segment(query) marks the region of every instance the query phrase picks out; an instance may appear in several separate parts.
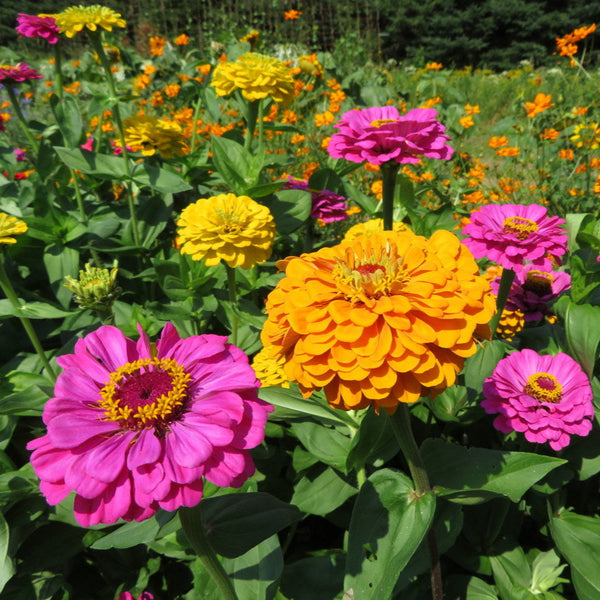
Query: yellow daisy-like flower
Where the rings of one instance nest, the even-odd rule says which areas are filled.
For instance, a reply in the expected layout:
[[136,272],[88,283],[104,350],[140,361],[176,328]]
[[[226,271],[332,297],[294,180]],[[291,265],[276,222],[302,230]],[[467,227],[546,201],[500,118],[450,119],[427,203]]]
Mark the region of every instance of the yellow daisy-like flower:
[[253,358],[252,366],[263,387],[271,387],[276,386],[286,388],[290,388],[290,383],[285,375],[284,368],[285,360],[283,356],[276,356],[276,348],[272,347],[264,348]]
[[275,222],[268,208],[256,202],[248,196],[237,196],[233,194],[223,194],[199,200],[183,210],[177,223],[181,254],[190,254],[193,260],[204,259],[207,266],[215,266],[223,259],[231,268],[240,267],[248,269],[258,263],[263,263],[270,257],[275,233]]
[[600,145],[600,125],[597,123],[591,123],[587,124],[580,124],[575,127],[573,134],[570,139],[578,148],[597,149]]
[[247,100],[254,101],[269,97],[279,104],[286,105],[294,99],[294,81],[288,68],[278,59],[257,53],[249,52],[239,57],[236,61],[219,63],[214,71],[211,83],[215,88],[217,96],[226,96],[238,89]]
[[525,324],[524,315],[522,311],[518,310],[513,311],[504,309],[498,324],[497,333],[500,337],[508,341],[512,341],[515,335],[523,329]]
[[96,4],[97,5],[84,6],[82,5],[69,7],[56,15],[56,24],[59,28],[61,33],[63,33],[70,39],[85,28],[91,31],[95,31],[101,28],[111,32],[113,27],[126,27],[126,21],[120,16],[122,15],[107,7]]
[[285,358],[285,376],[297,382],[305,397],[322,388],[330,405],[344,410],[365,408],[370,405],[393,412],[400,402],[411,403],[428,394],[435,395],[454,383],[465,359],[476,352],[475,335],[489,337],[489,322],[495,311],[495,302],[488,282],[481,276],[472,254],[452,233],[439,229],[428,239],[408,231],[380,232],[285,261],[285,276],[267,298],[266,309],[268,317],[261,335],[263,346],[276,348],[279,355]]
[[144,156],[151,156],[157,153],[166,158],[170,158],[174,155],[181,155],[183,151],[183,129],[176,123],[163,120],[147,115],[141,115],[127,118],[123,121],[125,140],[127,145],[132,147],[134,151],[141,151]]
[[[353,240],[365,234],[369,235],[384,231],[383,223],[383,219],[377,218],[356,224],[348,229],[344,236],[345,241]],[[404,223],[398,222],[394,222],[393,226],[393,230],[397,232],[404,231],[408,229]]]
[[17,240],[12,236],[21,234],[27,231],[27,226],[25,222],[17,218],[2,212],[0,212],[0,244],[14,244]]

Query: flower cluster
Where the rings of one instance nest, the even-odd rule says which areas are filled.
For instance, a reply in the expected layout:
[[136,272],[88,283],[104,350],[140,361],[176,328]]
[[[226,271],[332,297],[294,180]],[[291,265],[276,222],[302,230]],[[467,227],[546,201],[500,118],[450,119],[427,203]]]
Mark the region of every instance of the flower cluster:
[[276,355],[285,357],[285,378],[297,381],[305,396],[322,387],[331,406],[346,410],[363,408],[372,405],[393,411],[399,402],[414,403],[421,395],[435,394],[453,384],[465,358],[477,350],[473,335],[489,333],[488,323],[494,313],[494,304],[488,282],[482,277],[470,252],[452,233],[439,230],[428,240],[409,231],[376,233],[284,261],[286,275],[267,298],[266,308],[268,317],[261,336],[264,347],[276,347]]
[[141,329],[137,344],[113,326],[104,326],[77,341],[73,354],[60,356],[56,361],[63,370],[57,380],[53,397],[45,406],[43,417],[48,433],[28,443],[32,465],[41,482],[41,490],[50,504],[56,504],[75,491],[74,509],[77,520],[83,526],[149,518],[160,508],[171,511],[183,506],[195,506],[202,496],[204,478],[220,486],[238,487],[255,471],[249,450],[262,442],[267,415],[273,408],[257,398],[258,382],[245,354],[220,336],[204,335],[181,339],[172,324],[166,324],[155,347]]
[[249,52],[239,57],[236,61],[219,63],[214,71],[211,84],[215,89],[217,96],[226,96],[238,89],[248,101],[257,101],[268,97],[277,103],[284,105],[290,104],[294,97],[294,81],[288,68],[278,59],[257,53]]

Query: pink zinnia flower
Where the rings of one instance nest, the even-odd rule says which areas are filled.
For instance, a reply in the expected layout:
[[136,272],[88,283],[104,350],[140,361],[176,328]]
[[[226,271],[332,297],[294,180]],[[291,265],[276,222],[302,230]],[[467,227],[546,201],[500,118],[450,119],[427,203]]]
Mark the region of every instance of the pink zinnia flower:
[[334,126],[341,130],[332,136],[328,146],[328,152],[334,158],[343,158],[350,161],[361,163],[366,161],[373,164],[379,165],[392,160],[398,163],[417,163],[421,156],[439,159],[449,159],[455,150],[445,143],[450,139],[445,133],[445,127],[436,119],[438,112],[434,109],[414,109],[402,116],[394,106],[384,106],[364,109],[353,109],[342,115],[340,122]]
[[534,265],[551,270],[549,255],[556,257],[565,254],[567,250],[567,238],[566,231],[560,227],[566,221],[558,217],[548,217],[546,207],[534,204],[529,205],[511,204],[500,205],[488,204],[472,212],[469,223],[463,228],[462,233],[467,236],[463,241],[476,258],[486,258],[504,267],[513,269],[522,266],[525,261],[531,261]]
[[548,442],[552,449],[557,451],[570,444],[570,435],[586,436],[591,432],[594,413],[592,401],[593,393],[588,379],[579,366],[571,357],[563,353],[552,356],[542,356],[529,348],[518,352],[514,352],[499,362],[490,378],[485,380],[483,388],[484,400],[480,403],[487,413],[499,413],[494,422],[494,427],[505,434],[514,431],[523,432],[528,442],[541,443]]
[[[136,600],[154,600],[154,596],[150,592],[144,591],[140,595]],[[118,596],[117,600],[135,600],[134,596],[129,592],[123,592]]]
[[15,66],[5,65],[0,65],[0,84],[5,84],[3,85],[34,79],[41,79],[42,75],[34,69],[29,67],[29,65],[25,63],[19,63]]
[[309,181],[297,180],[289,177],[287,182],[284,183],[284,189],[297,189],[311,192],[312,205],[310,214],[311,218],[320,219],[325,223],[347,220],[348,217],[347,212],[348,206],[344,197],[328,190],[317,191],[309,189]]
[[93,150],[94,143],[95,141],[93,136],[88,136],[86,140],[83,144],[80,145],[80,148],[92,152]]
[[[563,271],[545,270],[540,269],[531,264],[516,269],[516,275],[507,299],[506,308],[512,311],[518,310],[523,311],[525,322],[537,321],[552,313],[550,306],[560,295],[571,287],[571,278],[569,274]],[[500,277],[497,277],[491,284],[492,292],[497,295],[499,289]]]
[[59,39],[59,29],[53,16],[30,15],[19,13],[17,18],[18,26],[14,29],[22,36],[32,38],[41,38],[45,39],[51,44],[56,44]]
[[138,521],[151,517],[160,507],[171,512],[181,506],[194,506],[201,500],[204,477],[218,486],[239,487],[254,473],[254,465],[248,450],[262,443],[267,415],[273,408],[257,397],[258,381],[244,353],[220,335],[202,335],[181,339],[173,325],[167,323],[155,347],[140,327],[140,340],[136,343],[113,326],[103,326],[76,342],[74,354],[60,356],[57,361],[63,371],[58,377],[53,398],[46,404],[43,415],[47,434],[28,443],[32,465],[41,482],[41,490],[50,504],[58,504],[73,490],[75,517],[81,525],[109,524],[121,519]]

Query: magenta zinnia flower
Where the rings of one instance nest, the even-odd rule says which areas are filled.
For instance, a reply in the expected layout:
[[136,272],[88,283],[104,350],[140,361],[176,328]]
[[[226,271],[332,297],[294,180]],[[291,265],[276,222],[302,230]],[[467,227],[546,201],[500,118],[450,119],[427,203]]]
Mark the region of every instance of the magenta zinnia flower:
[[[136,600],[130,592],[122,592],[116,600]],[[154,596],[150,592],[144,591],[140,595],[137,600],[154,600]]]
[[367,162],[378,165],[391,161],[399,163],[417,163],[421,156],[439,159],[449,159],[454,151],[446,142],[450,139],[445,133],[445,127],[436,119],[438,112],[434,109],[414,109],[402,116],[394,106],[384,106],[364,109],[353,109],[342,115],[340,122],[334,126],[341,130],[332,136],[328,146],[328,152],[334,158],[341,158],[358,163]]
[[548,217],[546,207],[534,204],[527,205],[513,204],[498,205],[490,204],[483,206],[472,212],[469,223],[463,228],[462,233],[468,237],[463,240],[476,258],[486,258],[504,267],[513,269],[522,266],[526,260],[543,269],[551,269],[551,262],[547,256],[557,257],[567,253],[567,240],[566,231],[560,227],[566,221],[558,217]]
[[41,79],[42,75],[37,71],[25,63],[19,63],[15,66],[5,65],[0,65],[0,84],[5,84],[3,85],[34,79]]
[[346,220],[348,217],[347,212],[348,206],[344,197],[328,190],[317,191],[309,188],[309,181],[299,180],[289,177],[287,181],[283,184],[284,189],[296,189],[310,192],[312,204],[310,215],[312,218],[321,219],[324,223],[328,223]]
[[19,13],[17,18],[18,26],[14,29],[22,36],[32,38],[41,38],[45,39],[51,44],[56,44],[59,39],[59,29],[53,16],[47,15],[31,15]]
[[28,443],[32,465],[41,482],[41,490],[50,504],[58,504],[73,490],[75,516],[82,526],[115,522],[119,519],[140,521],[151,516],[160,508],[171,511],[181,506],[194,506],[202,499],[203,477],[220,486],[239,487],[254,473],[254,465],[248,450],[262,443],[267,415],[273,408],[257,398],[258,382],[245,354],[218,335],[202,335],[181,339],[173,325],[166,324],[155,347],[143,331],[137,344],[113,326],[103,326],[76,342],[74,353],[56,359],[63,370],[57,380],[54,397],[47,402],[43,416],[47,434]]
[[[552,313],[551,305],[560,295],[571,287],[571,278],[569,274],[563,271],[545,270],[540,269],[531,264],[516,269],[516,275],[508,296],[505,309],[512,311],[520,310],[523,314],[525,322],[537,321]],[[491,284],[492,292],[497,295],[499,288],[500,279],[498,276]]]
[[586,436],[591,432],[594,413],[592,401],[593,393],[588,379],[579,366],[571,357],[563,353],[552,356],[542,356],[530,349],[514,352],[499,362],[490,378],[485,380],[483,388],[484,400],[480,403],[487,413],[499,413],[493,425],[504,434],[513,431],[523,432],[528,441],[536,443],[548,442],[551,448],[558,451],[570,443],[570,435]]

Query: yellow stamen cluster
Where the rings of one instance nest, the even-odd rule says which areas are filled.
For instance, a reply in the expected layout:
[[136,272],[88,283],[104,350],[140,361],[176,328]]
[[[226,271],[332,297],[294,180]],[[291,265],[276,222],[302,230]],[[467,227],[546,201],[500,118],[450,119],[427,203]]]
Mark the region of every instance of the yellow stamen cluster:
[[554,375],[543,372],[539,372],[530,376],[525,387],[524,392],[530,396],[541,402],[558,403],[562,400],[562,386]]
[[520,240],[523,241],[527,239],[530,234],[540,229],[535,221],[523,217],[515,216],[506,218],[503,222],[503,232],[507,234],[512,234]]

